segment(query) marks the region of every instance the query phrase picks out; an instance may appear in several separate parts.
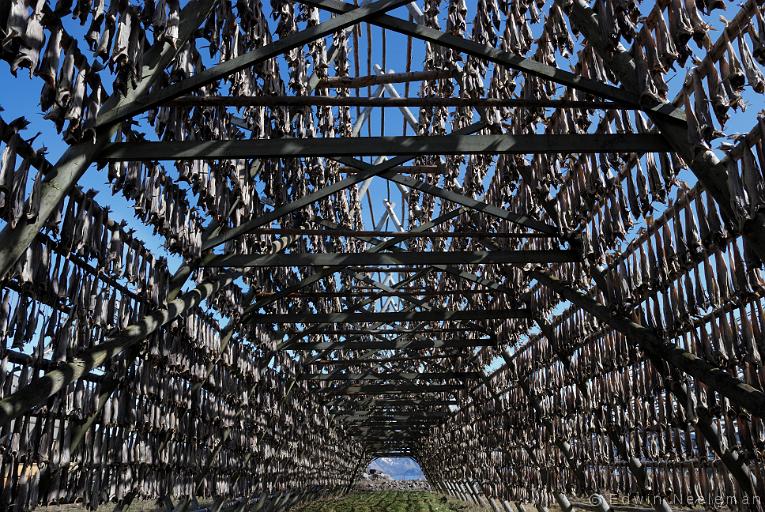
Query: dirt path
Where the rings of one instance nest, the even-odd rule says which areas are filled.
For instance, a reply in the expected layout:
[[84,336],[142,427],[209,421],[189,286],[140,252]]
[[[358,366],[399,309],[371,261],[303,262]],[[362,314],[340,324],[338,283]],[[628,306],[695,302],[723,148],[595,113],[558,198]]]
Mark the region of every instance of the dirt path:
[[378,491],[374,492],[355,492],[340,498],[321,500],[294,509],[290,512],[484,512],[488,509],[482,508],[456,500],[448,499],[444,496],[430,492],[412,491]]

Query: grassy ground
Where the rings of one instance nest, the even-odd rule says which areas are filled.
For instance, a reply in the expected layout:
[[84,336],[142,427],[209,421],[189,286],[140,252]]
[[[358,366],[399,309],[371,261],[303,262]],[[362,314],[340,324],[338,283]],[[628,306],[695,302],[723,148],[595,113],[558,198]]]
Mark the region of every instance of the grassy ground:
[[316,501],[297,508],[290,512],[484,512],[485,509],[434,493],[417,491],[378,491],[374,492],[354,492],[343,497]]

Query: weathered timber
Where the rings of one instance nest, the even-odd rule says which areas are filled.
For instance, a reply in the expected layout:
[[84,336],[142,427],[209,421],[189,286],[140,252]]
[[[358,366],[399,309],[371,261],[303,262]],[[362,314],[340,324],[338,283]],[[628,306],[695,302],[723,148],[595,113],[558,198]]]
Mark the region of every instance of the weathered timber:
[[434,310],[430,311],[398,312],[368,313],[354,313],[346,312],[313,314],[309,313],[275,314],[264,314],[252,315],[248,320],[253,323],[280,323],[284,324],[341,323],[405,322],[420,321],[445,321],[482,320],[512,318],[527,318],[529,314],[527,309],[523,308],[510,309],[463,311]]
[[337,138],[292,139],[260,139],[220,141],[142,142],[110,143],[98,153],[97,159],[104,162],[173,160],[178,161],[254,158],[288,158],[378,156],[470,155],[477,154],[537,154],[667,152],[671,149],[663,137],[653,134],[607,134],[547,135],[543,134],[521,135],[496,135],[398,136]]
[[211,258],[204,263],[208,267],[233,267],[237,268],[254,267],[340,266],[391,265],[456,265],[460,264],[483,265],[574,262],[581,260],[581,254],[574,250],[525,250],[523,251],[462,251],[440,252],[350,253],[310,253],[258,255],[238,254],[222,255]]

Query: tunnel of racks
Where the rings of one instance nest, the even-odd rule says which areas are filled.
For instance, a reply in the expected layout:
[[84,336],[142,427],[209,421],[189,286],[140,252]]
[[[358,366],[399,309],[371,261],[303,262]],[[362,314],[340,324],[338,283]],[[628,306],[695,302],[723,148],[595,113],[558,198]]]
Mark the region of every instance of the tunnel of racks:
[[379,0],[348,3],[341,0],[19,0],[1,0],[0,10],[0,252],[0,510],[24,510],[58,503],[122,510],[148,499],[168,510],[195,510],[205,501],[216,510],[287,510],[300,502],[348,492],[374,457],[413,457],[437,491],[502,507],[614,510],[634,505],[663,512],[689,507],[765,510],[765,313],[765,142],[765,18],[762,0]]

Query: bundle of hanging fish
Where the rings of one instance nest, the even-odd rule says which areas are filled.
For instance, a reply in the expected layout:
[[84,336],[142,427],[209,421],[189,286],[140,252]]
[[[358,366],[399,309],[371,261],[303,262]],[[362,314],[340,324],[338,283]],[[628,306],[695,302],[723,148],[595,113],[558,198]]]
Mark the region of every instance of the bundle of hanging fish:
[[[21,220],[34,221],[37,217],[40,207],[40,197],[41,185],[43,176],[41,172],[34,172],[32,179],[32,190],[28,198],[26,197],[27,185],[30,180],[30,172],[32,165],[32,158],[18,158],[17,151],[17,146],[23,142],[18,134],[14,134],[5,146],[0,157],[0,217],[12,227],[17,226]],[[16,169],[16,164],[20,159],[19,165]]]
[[188,203],[186,192],[175,183],[161,166],[154,164],[146,165],[140,162],[120,162],[109,165],[108,177],[114,192],[121,191],[125,197],[136,202],[136,213],[142,221],[154,227],[156,231],[164,235],[168,241],[168,249],[191,258],[196,258],[201,254],[202,234],[203,229],[201,216]]

